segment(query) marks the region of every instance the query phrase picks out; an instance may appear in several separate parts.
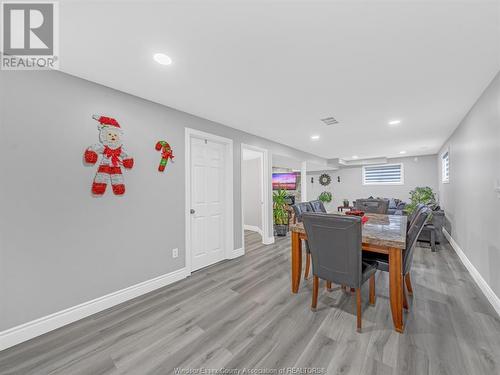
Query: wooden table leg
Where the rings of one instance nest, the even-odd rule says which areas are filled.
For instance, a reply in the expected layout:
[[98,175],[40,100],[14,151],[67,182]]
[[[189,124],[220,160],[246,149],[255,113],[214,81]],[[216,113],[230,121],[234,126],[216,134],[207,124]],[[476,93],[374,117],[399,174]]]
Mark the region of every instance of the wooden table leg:
[[298,293],[300,283],[302,267],[302,242],[300,238],[300,234],[292,231],[291,237],[292,235],[291,258],[291,266],[292,270],[291,271],[292,293]]
[[403,324],[403,288],[402,265],[402,255],[401,257],[402,250],[395,248],[389,248],[389,278],[390,300],[393,322],[396,332],[402,333],[404,329]]

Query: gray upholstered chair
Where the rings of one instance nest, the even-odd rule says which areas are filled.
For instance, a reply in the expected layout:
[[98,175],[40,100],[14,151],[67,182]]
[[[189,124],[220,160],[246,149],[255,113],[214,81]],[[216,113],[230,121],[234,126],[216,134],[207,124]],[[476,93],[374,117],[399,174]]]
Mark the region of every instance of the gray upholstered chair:
[[[403,276],[409,296],[413,294],[413,290],[411,282],[410,274],[413,258],[414,251],[417,244],[418,238],[428,219],[431,214],[431,209],[424,205],[420,210],[414,219],[407,232],[406,247],[403,252]],[[366,258],[377,262],[377,269],[383,271],[389,272],[389,262],[386,254],[371,253],[365,256]],[[405,291],[403,287],[403,298],[404,308],[408,310],[408,304]]]
[[302,222],[302,215],[307,212],[314,212],[314,210],[310,202],[302,202],[292,205],[293,210],[294,209],[296,221],[298,222]]
[[322,201],[318,200],[314,200],[309,202],[311,205],[313,209],[313,212],[323,213],[327,213],[326,209]]
[[409,229],[417,217],[420,212],[426,205],[421,203],[418,203],[414,211],[408,216],[408,231]]
[[[300,202],[292,205],[295,215],[296,222],[302,222],[302,214],[309,212],[314,212],[314,209],[310,202]],[[304,274],[304,279],[307,280],[309,276],[311,256],[310,255],[310,251],[308,241],[305,241],[306,255],[306,262]]]
[[360,210],[366,213],[370,213],[387,214],[388,211],[389,201],[385,199],[357,199],[355,202],[355,209]]
[[357,319],[357,329],[361,331],[361,285],[370,278],[370,301],[372,305],[375,301],[374,285],[375,283],[376,261],[364,262],[362,254],[362,239],[361,218],[331,214],[312,213],[305,213],[302,217],[311,253],[314,279],[311,309],[315,311],[317,303],[319,279],[327,280],[327,289],[331,289],[331,282],[356,289]]

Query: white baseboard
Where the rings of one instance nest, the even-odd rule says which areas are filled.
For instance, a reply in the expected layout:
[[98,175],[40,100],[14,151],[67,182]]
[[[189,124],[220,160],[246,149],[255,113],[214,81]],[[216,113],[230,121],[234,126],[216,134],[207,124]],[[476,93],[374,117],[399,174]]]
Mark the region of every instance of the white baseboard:
[[0,332],[0,351],[71,323],[129,300],[185,278],[190,275],[186,268],[185,268],[151,279],[86,302],[23,324]]
[[275,240],[274,236],[269,237],[265,238],[261,229],[256,226],[246,225],[244,225],[244,230],[248,230],[259,233],[261,235],[263,244],[268,245],[272,244],[276,241]]
[[229,255],[229,259],[233,259],[244,255],[245,253],[244,248],[242,247],[238,249],[234,249],[230,256]]
[[276,241],[275,240],[274,236],[270,236],[272,237],[264,238],[263,239],[263,244],[268,245],[272,244]]
[[478,271],[470,261],[465,254],[458,244],[443,227],[442,231],[444,235],[447,239],[453,248],[464,265],[467,269],[478,286],[495,310],[500,317],[500,299],[494,292]]
[[247,230],[259,233],[261,235],[262,235],[262,231],[259,227],[250,225],[246,225],[246,223],[244,226],[244,230]]

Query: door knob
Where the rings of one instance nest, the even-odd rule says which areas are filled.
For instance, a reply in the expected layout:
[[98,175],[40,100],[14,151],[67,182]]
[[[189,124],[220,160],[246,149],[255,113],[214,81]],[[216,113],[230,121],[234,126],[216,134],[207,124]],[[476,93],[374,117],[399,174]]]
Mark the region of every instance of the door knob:
[[194,214],[195,212],[195,210],[194,209],[190,209],[190,214]]

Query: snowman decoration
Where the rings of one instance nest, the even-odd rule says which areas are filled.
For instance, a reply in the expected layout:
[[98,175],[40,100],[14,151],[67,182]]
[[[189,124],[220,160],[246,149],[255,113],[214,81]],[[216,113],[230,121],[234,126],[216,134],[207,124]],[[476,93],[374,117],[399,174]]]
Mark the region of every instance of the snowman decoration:
[[121,137],[123,133],[119,124],[114,118],[102,116],[92,115],[93,119],[99,122],[98,128],[99,130],[99,139],[100,143],[95,144],[87,148],[84,154],[84,158],[87,163],[94,165],[98,160],[100,155],[102,155],[92,186],[92,193],[97,196],[102,196],[105,192],[108,183],[110,181],[114,195],[123,195],[125,192],[125,186],[121,166],[127,169],[133,168],[134,160],[123,149]]

